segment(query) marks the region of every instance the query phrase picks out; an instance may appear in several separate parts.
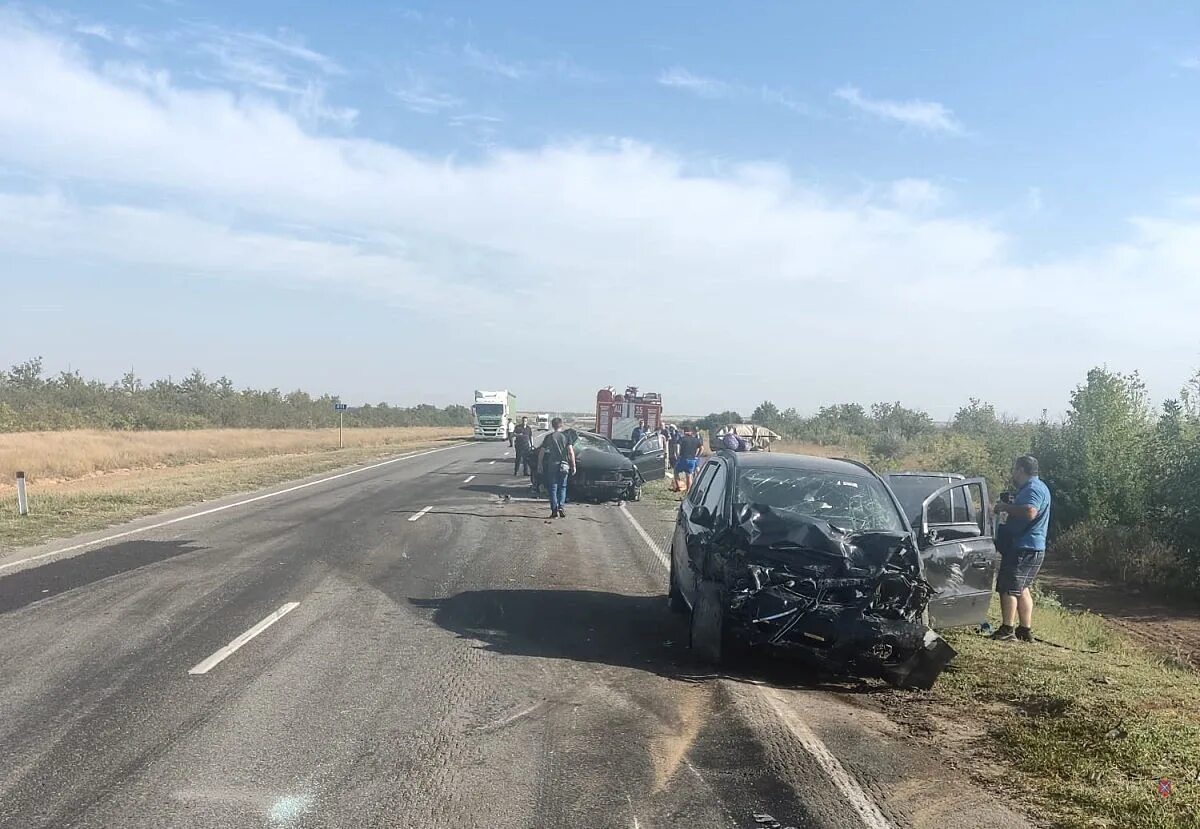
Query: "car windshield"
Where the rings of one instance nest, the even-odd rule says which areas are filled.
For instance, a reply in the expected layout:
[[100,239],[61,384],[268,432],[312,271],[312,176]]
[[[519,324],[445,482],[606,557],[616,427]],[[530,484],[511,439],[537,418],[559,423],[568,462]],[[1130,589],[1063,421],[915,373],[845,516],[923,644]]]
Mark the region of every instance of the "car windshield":
[[876,480],[869,477],[806,469],[775,467],[757,467],[740,470],[734,506],[746,504],[772,507],[774,511],[824,520],[840,529],[853,532],[869,531],[904,532],[904,526],[902,518],[884,487]]
[[576,439],[573,445],[577,453],[586,450],[591,450],[614,454],[621,454],[613,444],[606,440],[597,436],[584,433],[577,433]]
[[484,404],[475,404],[475,409],[477,414],[483,416],[497,416],[502,414],[504,409],[503,404]]

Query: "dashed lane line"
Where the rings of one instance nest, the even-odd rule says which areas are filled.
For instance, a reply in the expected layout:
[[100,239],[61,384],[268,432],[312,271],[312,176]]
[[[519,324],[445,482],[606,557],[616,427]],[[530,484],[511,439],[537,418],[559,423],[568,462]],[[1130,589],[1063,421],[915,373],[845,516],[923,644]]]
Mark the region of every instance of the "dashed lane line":
[[425,507],[421,510],[408,518],[407,520],[410,522],[414,522],[418,520],[433,509],[432,505]]
[[250,641],[262,633],[298,606],[299,602],[287,602],[277,610],[188,671],[189,675],[203,675],[207,673]]
[[468,483],[475,479],[476,475],[472,475],[468,476],[464,481],[464,483]]
[[203,510],[197,512],[125,531],[40,554],[0,564],[0,571],[10,568],[94,546],[105,544],[112,541],[253,503],[269,499],[389,465],[394,463],[469,445],[465,442],[451,446],[403,455],[380,462],[353,469],[327,477]]
[[[868,829],[895,829],[872,798],[800,716],[791,709],[777,690],[760,686],[753,686],[780,721],[823,770]],[[665,569],[670,570],[670,560],[636,519],[624,504],[620,506],[622,512]]]

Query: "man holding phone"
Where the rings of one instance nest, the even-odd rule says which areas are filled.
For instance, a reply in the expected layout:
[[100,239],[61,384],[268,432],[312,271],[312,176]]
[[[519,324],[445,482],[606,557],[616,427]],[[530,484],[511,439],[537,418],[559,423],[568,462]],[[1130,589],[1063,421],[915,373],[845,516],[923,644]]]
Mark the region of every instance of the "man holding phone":
[[1011,500],[1002,499],[995,506],[996,514],[1006,516],[996,535],[996,544],[1002,558],[996,588],[1001,600],[1002,624],[991,638],[1003,641],[1034,641],[1031,630],[1033,606],[1031,587],[1037,576],[1044,559],[1051,505],[1051,492],[1040,477],[1038,459],[1026,455],[1015,459],[1012,476],[1018,490]]

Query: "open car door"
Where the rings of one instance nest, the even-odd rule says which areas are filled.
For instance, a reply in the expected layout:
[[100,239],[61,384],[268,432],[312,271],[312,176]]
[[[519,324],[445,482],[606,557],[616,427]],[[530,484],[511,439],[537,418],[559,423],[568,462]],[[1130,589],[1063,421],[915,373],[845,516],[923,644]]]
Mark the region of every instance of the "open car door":
[[955,481],[934,491],[923,499],[917,533],[926,578],[937,591],[929,606],[930,623],[935,629],[979,624],[986,620],[999,559],[994,543],[986,481],[982,477]]
[[633,448],[629,456],[634,465],[645,480],[658,480],[666,475],[666,449],[663,437],[657,433],[651,433],[642,438]]

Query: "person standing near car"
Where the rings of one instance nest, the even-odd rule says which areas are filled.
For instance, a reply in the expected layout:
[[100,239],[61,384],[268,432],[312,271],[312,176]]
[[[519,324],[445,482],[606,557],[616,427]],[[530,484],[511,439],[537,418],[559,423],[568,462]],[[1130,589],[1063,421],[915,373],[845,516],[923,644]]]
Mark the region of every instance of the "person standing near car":
[[695,426],[686,426],[682,437],[678,440],[678,458],[673,468],[675,473],[675,482],[674,491],[681,492],[688,492],[692,484],[693,476],[697,467],[699,458],[703,450],[703,439],[698,435]]
[[639,423],[634,429],[631,436],[632,446],[635,446],[646,434],[648,430],[646,421],[644,420],[639,422]]
[[515,453],[514,476],[519,475],[523,469],[528,476],[530,468],[530,457],[532,442],[532,432],[526,417],[522,417],[513,439]]
[[514,437],[516,429],[516,422],[511,418],[506,418],[506,427],[505,427],[508,446],[513,447],[514,443]]
[[551,422],[552,431],[544,439],[538,452],[538,466],[543,472],[545,484],[547,488],[552,518],[566,518],[564,506],[566,499],[568,477],[576,473],[576,457],[573,447],[562,429],[563,423],[562,418],[556,416]]
[[997,589],[1001,602],[1002,623],[992,638],[1003,641],[1020,640],[1029,642],[1034,640],[1031,629],[1033,608],[1031,588],[1043,563],[1051,508],[1051,492],[1039,476],[1039,464],[1036,458],[1026,455],[1015,460],[1011,477],[1019,490],[1010,502],[1003,499],[995,505],[996,514],[1006,516],[997,533],[996,544],[1001,556],[1001,563],[997,579]]

